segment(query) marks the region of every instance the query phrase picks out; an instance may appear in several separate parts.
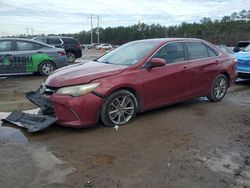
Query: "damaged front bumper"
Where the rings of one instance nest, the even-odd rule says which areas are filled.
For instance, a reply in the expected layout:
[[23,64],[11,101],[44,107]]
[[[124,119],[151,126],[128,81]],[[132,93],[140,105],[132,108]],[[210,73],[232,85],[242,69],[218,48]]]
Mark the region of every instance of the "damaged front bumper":
[[26,93],[26,98],[36,105],[40,108],[40,112],[37,114],[31,114],[20,112],[13,112],[10,116],[3,120],[14,124],[21,127],[27,128],[29,132],[34,132],[42,130],[51,125],[55,122],[58,124],[65,126],[77,128],[84,128],[89,127],[94,125],[98,122],[101,109],[104,99],[98,95],[94,93],[89,93],[85,95],[77,97],[73,97],[69,95],[63,94],[59,94],[53,91],[45,92],[40,88],[38,91],[34,91]]
[[37,114],[32,114],[26,113],[19,111],[12,112],[7,118],[3,119],[2,120],[2,121],[11,123],[20,127],[26,128],[29,132],[35,132],[40,131],[48,127],[58,120],[57,119],[54,115],[54,108],[51,102],[43,96],[41,95],[39,91],[32,91],[25,94],[27,99],[29,99],[33,104],[37,105],[40,109],[39,113]]

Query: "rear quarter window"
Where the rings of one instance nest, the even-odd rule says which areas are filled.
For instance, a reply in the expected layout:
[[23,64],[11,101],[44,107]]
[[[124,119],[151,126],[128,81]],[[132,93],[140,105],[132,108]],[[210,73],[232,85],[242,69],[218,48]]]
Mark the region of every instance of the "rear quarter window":
[[71,44],[76,45],[79,43],[75,40],[70,38],[62,38],[63,42],[66,44]]
[[17,41],[16,43],[17,47],[17,51],[21,51],[36,50],[41,49],[43,46],[39,44],[31,42],[21,41]]
[[48,38],[47,41],[48,44],[61,44],[62,43],[60,39],[58,38]]
[[249,45],[250,43],[250,42],[239,42],[237,45],[237,47],[245,47]]

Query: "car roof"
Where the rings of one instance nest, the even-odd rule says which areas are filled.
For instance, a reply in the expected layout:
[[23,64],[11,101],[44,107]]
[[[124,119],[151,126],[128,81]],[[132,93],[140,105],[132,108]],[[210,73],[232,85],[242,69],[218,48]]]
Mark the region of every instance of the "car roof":
[[152,39],[149,39],[137,40],[133,42],[153,42],[164,43],[174,41],[204,41],[204,40],[196,38],[156,38]]
[[66,39],[75,39],[73,37],[59,36],[38,36],[33,38],[58,38],[61,39],[59,38]]
[[238,41],[238,43],[244,43],[242,42],[246,43],[250,43],[250,41]]
[[20,41],[24,41],[36,43],[46,46],[51,46],[49,45],[48,45],[45,43],[38,41],[30,39],[22,38],[14,38],[8,37],[10,38],[0,38],[0,42],[2,40],[11,40]]

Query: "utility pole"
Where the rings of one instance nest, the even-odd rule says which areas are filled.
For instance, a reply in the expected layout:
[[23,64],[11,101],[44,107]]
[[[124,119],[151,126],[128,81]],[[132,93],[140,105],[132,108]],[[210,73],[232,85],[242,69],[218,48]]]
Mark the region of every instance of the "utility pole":
[[100,35],[99,26],[99,14],[97,17],[97,42],[99,45],[100,40],[99,42],[99,33]]
[[33,27],[29,28],[31,29],[31,34],[33,37]]
[[97,42],[99,45],[99,33],[100,35],[99,31],[99,27],[100,19],[99,15],[96,15],[98,16],[90,14],[90,17],[87,18],[90,18],[91,30],[91,45],[93,42],[93,19],[97,19],[97,28],[95,33],[97,34]]
[[90,17],[91,21],[91,45],[93,42],[93,25],[92,18],[93,20],[92,13]]
[[29,34],[29,29],[30,28],[26,27],[26,31],[27,35],[26,34],[27,38]]

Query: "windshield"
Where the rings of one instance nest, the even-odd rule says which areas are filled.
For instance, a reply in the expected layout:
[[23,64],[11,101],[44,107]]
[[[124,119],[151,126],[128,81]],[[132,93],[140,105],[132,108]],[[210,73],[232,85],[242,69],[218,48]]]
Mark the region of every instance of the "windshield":
[[250,45],[249,45],[242,50],[245,52],[250,52]]
[[126,65],[130,66],[135,64],[139,62],[142,59],[152,50],[157,46],[159,45],[159,42],[132,42],[121,46],[122,47],[120,47],[96,60],[97,61],[101,63],[115,64],[120,65]]

